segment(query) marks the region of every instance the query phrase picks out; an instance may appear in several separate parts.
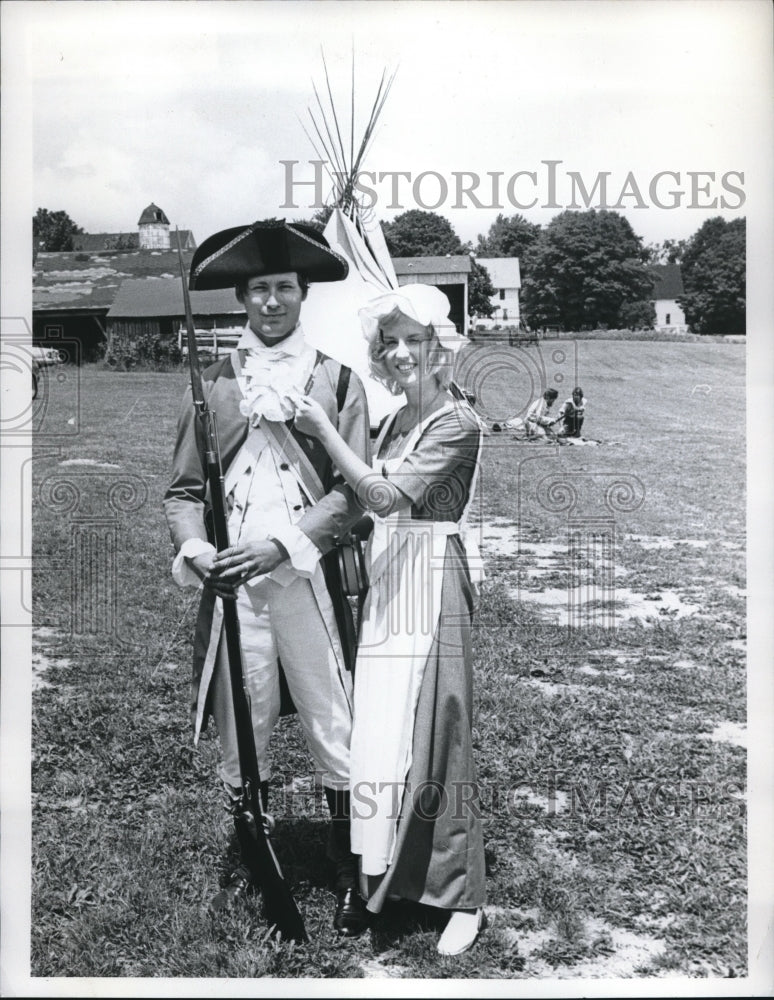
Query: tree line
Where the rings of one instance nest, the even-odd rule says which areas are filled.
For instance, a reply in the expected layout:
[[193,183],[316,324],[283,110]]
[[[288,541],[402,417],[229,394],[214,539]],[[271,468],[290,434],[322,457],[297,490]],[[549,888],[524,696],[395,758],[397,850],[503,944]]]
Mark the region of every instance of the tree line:
[[[744,334],[746,326],[746,219],[709,218],[689,239],[645,245],[625,217],[612,210],[561,211],[545,227],[529,221],[522,215],[498,215],[486,234],[479,234],[476,244],[461,241],[448,219],[434,212],[412,208],[381,225],[391,256],[470,255],[469,314],[488,318],[494,313],[490,297],[496,293],[489,274],[476,257],[518,257],[522,280],[520,298],[522,318],[531,329],[551,327],[563,330],[650,327],[655,319],[653,264],[680,264],[684,292],[677,300],[692,331],[702,334]],[[74,236],[83,232],[65,212],[39,208],[33,219],[33,244],[37,250],[72,251]],[[323,208],[310,220],[322,230],[331,210]]]
[[655,319],[653,265],[680,264],[684,293],[676,299],[693,331],[702,334],[745,334],[746,324],[745,280],[746,272],[746,221],[743,217],[729,222],[720,217],[708,219],[690,239],[645,245],[625,217],[614,211],[590,209],[585,211],[564,210],[543,227],[518,214],[510,217],[499,214],[487,233],[479,235],[476,245],[462,242],[447,219],[430,211],[408,210],[382,226],[391,256],[472,254],[472,268],[469,280],[469,308],[471,315],[492,316],[493,309],[489,297],[495,293],[489,274],[475,258],[518,257],[522,281],[520,297],[521,313],[530,328],[556,327],[561,330],[651,328]]
[[518,214],[509,218],[499,215],[486,234],[478,237],[477,253],[484,257],[519,256],[522,277],[521,306],[527,322],[534,327],[556,326],[564,330],[605,327],[633,328],[653,325],[654,264],[680,264],[683,290],[677,300],[691,329],[698,334],[744,334],[746,330],[746,219],[727,221],[721,217],[708,218],[690,239],[645,245],[626,219],[614,211],[590,209],[586,211],[567,210],[554,217],[544,229]]

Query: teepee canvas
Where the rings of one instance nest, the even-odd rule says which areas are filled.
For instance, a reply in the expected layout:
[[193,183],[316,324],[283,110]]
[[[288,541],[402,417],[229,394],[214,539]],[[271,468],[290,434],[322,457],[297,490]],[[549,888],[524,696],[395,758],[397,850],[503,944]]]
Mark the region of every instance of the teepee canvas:
[[385,388],[370,377],[365,340],[361,331],[358,310],[374,297],[399,287],[378,218],[358,201],[355,183],[373,137],[375,126],[393,79],[383,74],[364,133],[357,148],[354,139],[354,64],[353,73],[349,152],[345,149],[323,56],[328,97],[328,110],[323,105],[315,86],[316,111],[308,110],[317,140],[307,133],[319,157],[330,163],[330,173],[334,186],[334,208],[323,233],[332,247],[349,261],[349,274],[345,281],[311,286],[304,308],[303,327],[309,343],[350,367],[359,375],[366,389],[372,427],[399,403]]
[[[398,401],[385,388],[370,377],[366,346],[357,312],[371,299],[399,286],[377,221],[376,225],[383,252],[379,263],[350,219],[337,206],[323,232],[332,248],[347,258],[350,266],[348,277],[342,282],[312,285],[305,305],[303,322],[306,337],[311,344],[353,369],[361,378],[367,394],[370,419],[373,426],[396,407]],[[371,248],[379,243],[374,238]]]

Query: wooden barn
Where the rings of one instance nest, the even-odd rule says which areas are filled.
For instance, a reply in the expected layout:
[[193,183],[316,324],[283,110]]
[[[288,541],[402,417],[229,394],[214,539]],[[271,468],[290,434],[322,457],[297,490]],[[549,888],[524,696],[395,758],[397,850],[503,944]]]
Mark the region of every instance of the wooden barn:
[[[148,340],[168,345],[175,344],[185,350],[185,314],[180,277],[154,280],[148,279],[125,280],[120,287],[106,317],[107,352],[115,351],[123,340],[135,341]],[[216,356],[220,351],[234,346],[246,322],[246,313],[236,298],[233,288],[207,291],[191,291],[191,302],[200,348]]]
[[[107,337],[107,315],[123,282],[132,279],[179,279],[179,265],[176,251],[168,250],[136,250],[87,252],[83,251],[59,252],[40,252],[35,257],[33,284],[33,344],[57,347],[64,345],[73,362],[93,360],[104,354]],[[193,253],[189,250],[183,252],[184,266],[188,270]]]
[[468,336],[468,282],[471,269],[471,261],[468,255],[447,255],[445,256],[393,257],[392,261],[399,284],[423,283],[438,286],[449,298],[451,305],[450,318],[461,335]]
[[[136,232],[89,234],[76,234],[73,238],[73,250],[66,252],[36,252],[33,263],[33,344],[60,349],[75,363],[100,358],[105,353],[107,338],[107,315],[123,282],[143,279],[156,280],[172,279],[179,275],[176,233],[170,233],[170,222],[163,210],[151,202],[140,214]],[[196,242],[189,229],[179,233],[185,268],[189,268]]]

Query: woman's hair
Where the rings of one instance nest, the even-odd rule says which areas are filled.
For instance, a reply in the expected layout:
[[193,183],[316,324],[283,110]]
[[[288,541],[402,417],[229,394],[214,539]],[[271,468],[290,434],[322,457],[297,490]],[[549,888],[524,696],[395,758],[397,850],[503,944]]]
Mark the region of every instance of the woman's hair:
[[544,396],[545,400],[555,400],[558,396],[558,390],[551,388],[545,389]]
[[[441,388],[448,389],[452,381],[453,375],[453,353],[448,349],[443,348],[433,324],[429,324],[425,327],[429,332],[431,345],[429,349],[429,373],[434,375]],[[369,341],[368,352],[368,358],[371,376],[376,381],[385,386],[392,395],[400,395],[403,391],[402,387],[389,375],[385,360],[388,349],[382,339],[382,333],[380,328],[378,335]]]

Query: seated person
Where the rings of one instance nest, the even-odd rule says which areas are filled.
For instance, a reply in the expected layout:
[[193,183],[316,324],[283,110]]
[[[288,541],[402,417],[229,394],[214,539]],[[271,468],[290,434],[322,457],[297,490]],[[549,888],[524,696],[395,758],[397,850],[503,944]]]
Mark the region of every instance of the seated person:
[[566,400],[559,411],[558,418],[563,422],[559,434],[565,437],[580,438],[585,414],[586,401],[581,387],[575,387],[571,397]]
[[530,406],[525,417],[525,426],[527,437],[540,437],[553,436],[552,424],[558,419],[549,415],[550,410],[558,395],[557,389],[549,388],[544,391],[541,397],[534,401]]

